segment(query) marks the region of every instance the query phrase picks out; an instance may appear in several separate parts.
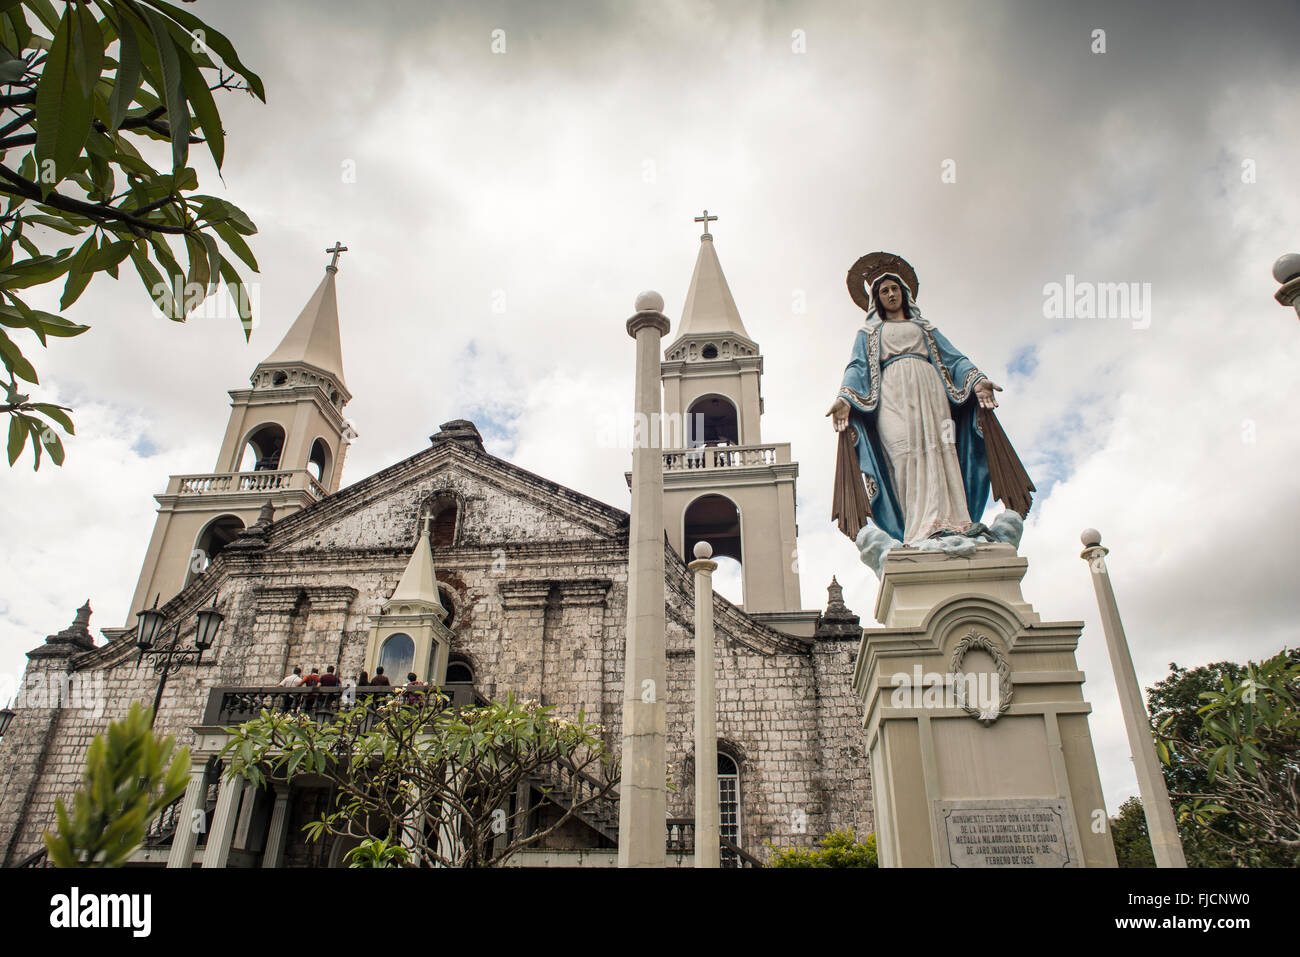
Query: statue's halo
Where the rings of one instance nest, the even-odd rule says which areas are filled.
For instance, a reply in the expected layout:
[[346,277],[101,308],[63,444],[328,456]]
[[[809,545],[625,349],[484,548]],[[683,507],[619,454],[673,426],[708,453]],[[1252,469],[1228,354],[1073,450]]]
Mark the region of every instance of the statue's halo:
[[871,311],[870,289],[875,280],[885,273],[892,273],[901,277],[908,287],[914,302],[917,297],[919,285],[915,271],[908,262],[896,254],[880,251],[861,256],[848,271],[847,284],[850,295],[855,303],[866,312]]

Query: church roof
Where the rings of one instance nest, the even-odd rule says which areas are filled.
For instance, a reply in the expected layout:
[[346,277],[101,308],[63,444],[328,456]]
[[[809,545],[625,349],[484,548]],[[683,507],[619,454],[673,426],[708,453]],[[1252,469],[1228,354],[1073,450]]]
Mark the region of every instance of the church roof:
[[327,269],[325,276],[300,314],[275,350],[261,364],[305,364],[332,375],[346,388],[343,371],[335,282],[336,270]]
[[677,337],[715,333],[728,333],[749,338],[721,267],[711,236],[706,234],[701,240],[700,250],[683,309]]

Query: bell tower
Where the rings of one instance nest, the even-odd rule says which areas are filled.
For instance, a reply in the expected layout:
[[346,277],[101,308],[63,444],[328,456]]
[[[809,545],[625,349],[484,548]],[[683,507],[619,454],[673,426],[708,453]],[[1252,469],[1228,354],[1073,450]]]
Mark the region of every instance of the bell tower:
[[764,443],[761,434],[763,358],[757,343],[749,336],[722,270],[708,225],[718,218],[706,212],[694,220],[705,227],[676,338],[667,346],[660,370],[664,394],[664,503],[668,540],[688,562],[697,541],[709,541],[715,557],[730,557],[741,563],[744,611],[773,619],[774,628],[812,635],[802,613],[796,549],[795,492],[798,465],[790,459],[789,443]]
[[134,613],[152,604],[155,594],[165,603],[205,570],[209,561],[254,521],[267,501],[281,518],[338,490],[347,443],[357,436],[343,418],[342,410],[352,397],[344,381],[335,284],[338,256],[347,249],[336,242],[321,282],[276,349],[253,370],[248,389],[231,390],[231,413],[213,473],[171,476],[165,493],[154,496],[159,503],[158,516],[129,611],[127,627],[135,625]]

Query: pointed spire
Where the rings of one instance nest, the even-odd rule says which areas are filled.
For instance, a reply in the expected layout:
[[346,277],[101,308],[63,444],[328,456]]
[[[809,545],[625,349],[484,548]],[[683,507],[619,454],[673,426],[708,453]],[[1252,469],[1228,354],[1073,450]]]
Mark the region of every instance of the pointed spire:
[[393,593],[384,605],[387,610],[398,604],[423,604],[437,615],[440,621],[444,621],[448,613],[440,598],[429,536],[429,520],[426,516],[421,518],[421,534],[420,539]]
[[817,620],[814,636],[819,639],[859,639],[862,632],[859,616],[848,609],[843,600],[843,590],[834,575],[828,589],[828,602],[826,610]]
[[78,652],[95,649],[94,640],[88,629],[88,624],[92,611],[88,600],[78,609],[71,625],[57,634],[47,636],[45,644],[28,653],[28,658],[59,657],[66,657]]
[[337,267],[326,266],[324,277],[309,301],[275,350],[263,361],[262,365],[281,364],[305,364],[332,375],[346,388],[343,371],[335,282]]
[[701,235],[701,245],[683,309],[677,337],[711,333],[728,333],[749,338],[724,275],[710,234]]

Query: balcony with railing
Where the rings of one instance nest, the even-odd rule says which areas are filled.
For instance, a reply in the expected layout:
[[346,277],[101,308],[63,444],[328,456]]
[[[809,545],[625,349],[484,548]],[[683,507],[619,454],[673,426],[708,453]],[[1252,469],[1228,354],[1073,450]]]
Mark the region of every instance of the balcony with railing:
[[166,494],[180,496],[218,493],[259,495],[271,491],[309,491],[317,500],[329,494],[309,469],[287,469],[283,470],[261,470],[245,472],[211,473],[171,476]]
[[667,450],[663,452],[663,469],[668,473],[714,470],[721,470],[768,466],[790,462],[790,444],[784,443],[761,445],[711,445],[681,450]]
[[[219,687],[211,690],[202,724],[211,727],[230,727],[256,718],[263,709],[307,714],[315,720],[331,720],[352,703],[382,700],[391,695],[412,693],[395,686],[364,686],[349,690],[339,686],[286,688],[276,687]],[[462,707],[485,703],[476,695],[472,683],[448,682],[439,690],[449,698],[448,707]]]

